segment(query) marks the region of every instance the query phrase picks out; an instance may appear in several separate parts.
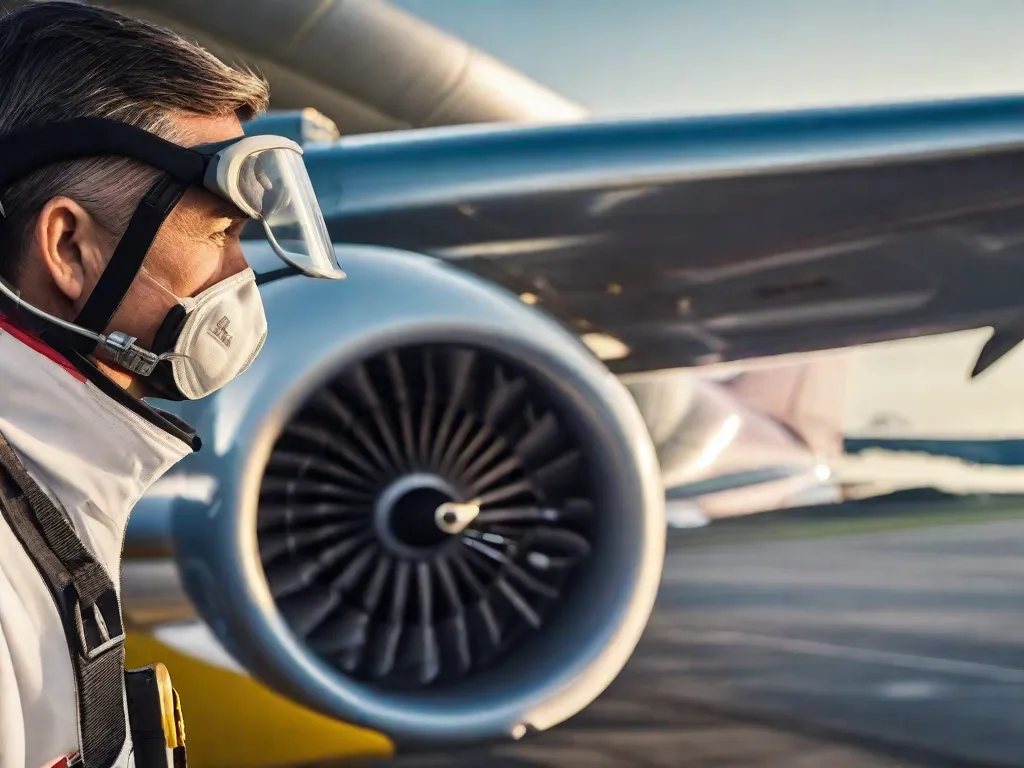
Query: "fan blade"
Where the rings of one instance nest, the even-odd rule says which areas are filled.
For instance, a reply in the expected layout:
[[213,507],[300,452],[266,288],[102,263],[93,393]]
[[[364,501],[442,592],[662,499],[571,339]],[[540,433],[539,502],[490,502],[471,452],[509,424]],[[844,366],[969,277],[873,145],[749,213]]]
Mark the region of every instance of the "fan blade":
[[473,496],[479,496],[483,490],[487,488],[496,482],[505,478],[512,474],[521,468],[518,457],[511,456],[496,466],[488,472],[474,481],[473,486]]
[[484,599],[474,604],[474,612],[486,631],[487,636],[493,648],[494,647],[499,647],[501,639],[501,629],[491,607]]
[[566,453],[557,459],[531,473],[532,478],[538,487],[545,495],[547,499],[557,498],[577,480],[581,469],[582,455],[577,449]]
[[339,428],[333,431],[338,433],[347,431],[355,421],[352,413],[334,392],[326,388],[320,390],[312,400],[311,405],[317,410],[330,416]]
[[465,552],[464,560],[468,569],[474,571],[483,584],[487,585],[488,590],[500,572],[502,563],[495,556],[501,557],[500,553],[483,545],[490,552],[483,552],[469,547]]
[[409,467],[414,466],[416,451],[412,419],[412,404],[410,398],[408,384],[397,353],[390,349],[385,355],[385,359],[392,384],[392,389],[397,407],[402,443],[403,465]]
[[416,579],[418,590],[418,602],[420,621],[418,630],[419,640],[419,651],[417,655],[420,667],[419,678],[420,682],[425,684],[430,682],[436,678],[440,671],[439,651],[433,623],[433,591],[432,580],[429,562],[418,562],[416,568]]
[[510,528],[504,528],[500,530],[496,527],[491,527],[486,530],[477,530],[472,528],[468,528],[463,531],[463,535],[470,537],[483,543],[498,545],[504,547],[513,547],[517,544],[517,539],[524,535],[522,531]]
[[333,592],[324,593],[321,589],[307,589],[282,600],[278,604],[279,609],[295,633],[301,637],[306,638],[323,623],[340,604],[340,596]]
[[423,364],[424,384],[423,407],[420,420],[419,443],[419,457],[421,464],[426,464],[429,460],[431,447],[433,443],[433,431],[436,408],[437,393],[436,374],[433,357],[428,349],[423,351]]
[[532,424],[529,429],[516,445],[515,452],[520,458],[525,466],[530,467],[547,458],[556,450],[560,433],[558,422],[555,416],[549,412],[544,415],[542,419]]
[[527,494],[532,492],[533,488],[532,484],[527,480],[521,480],[489,491],[477,497],[476,501],[481,507],[507,500],[521,494]]
[[373,457],[378,464],[374,471],[383,470],[391,470],[392,468],[372,437],[333,391],[325,388],[319,391],[314,401],[319,406],[328,412],[343,427],[337,432],[342,433],[349,431],[354,435],[362,448]]
[[353,673],[359,666],[362,660],[365,646],[361,646],[343,651],[336,656],[336,664],[342,670],[348,673]]
[[466,467],[478,453],[493,437],[492,432],[481,425],[476,424],[477,430],[473,438],[466,447],[460,450],[456,459],[451,465],[451,472],[459,474],[463,473]]
[[507,574],[513,577],[520,582],[523,586],[541,596],[550,599],[557,599],[559,595],[558,590],[534,577],[513,561],[508,560],[505,566]]
[[452,559],[454,567],[472,592],[478,597],[480,597],[486,594],[486,590],[478,578],[471,570],[465,558],[461,557],[456,557]]
[[356,550],[373,540],[375,535],[371,528],[363,532],[322,551],[316,556],[316,562],[324,569],[334,567]]
[[364,526],[369,524],[367,519],[370,512],[367,507],[347,505],[328,502],[313,504],[297,504],[259,503],[257,529],[262,534],[288,529],[298,529],[343,523]]
[[402,455],[392,427],[387,417],[387,411],[378,394],[365,365],[358,365],[352,375],[351,378],[360,397],[368,404],[375,424],[388,452],[391,467],[397,470],[403,467]]
[[470,538],[461,539],[463,544],[493,560],[500,563],[505,562],[506,558],[504,554],[490,546],[478,540]]
[[454,613],[462,610],[463,605],[455,578],[452,572],[450,565],[446,559],[440,559],[435,564],[442,593],[443,594],[450,612]]
[[317,652],[326,656],[338,654],[347,651],[365,649],[367,642],[367,631],[369,623],[369,615],[354,609],[349,609],[342,612],[338,612],[331,616],[328,621],[321,624],[308,638],[309,645]]
[[476,355],[473,351],[460,349],[455,351],[448,359],[448,373],[450,384],[450,392],[447,405],[442,418],[431,455],[431,461],[436,466],[440,464],[442,453],[446,447],[455,416],[465,397],[472,379],[471,375]]
[[284,472],[306,478],[310,473],[317,473],[364,488],[372,488],[372,484],[367,482],[365,476],[351,472],[336,464],[325,460],[321,457],[281,450],[275,450],[270,457],[267,468],[268,472]]
[[385,626],[383,642],[377,644],[377,651],[373,667],[373,674],[379,678],[387,676],[394,670],[399,642],[403,629],[401,624],[389,624]]
[[529,532],[522,545],[524,549],[535,550],[545,550],[544,554],[564,555],[577,558],[584,558],[590,554],[591,546],[588,540],[580,534],[565,529],[545,528],[538,528]]
[[264,568],[265,575],[273,597],[278,601],[311,585],[315,580],[320,568],[316,561],[311,562],[292,558]]
[[542,623],[540,615],[533,609],[516,589],[504,579],[498,579],[497,586],[499,590],[515,609],[532,628],[539,629]]
[[451,611],[451,617],[441,625],[442,638],[446,647],[453,647],[457,671],[462,674],[469,670],[472,664],[468,627],[463,613],[464,608],[455,578],[447,561],[443,559],[436,562],[438,579]]
[[506,554],[486,545],[482,542],[475,542],[471,547],[477,552],[493,560],[502,564],[502,570],[508,574],[516,577],[524,586],[545,597],[552,598],[557,598],[558,592],[552,587],[540,581],[528,573]]
[[285,435],[301,438],[317,445],[323,444],[327,452],[344,459],[358,469],[369,479],[375,477],[379,470],[364,460],[358,451],[353,448],[350,443],[325,429],[321,426],[299,422],[294,422],[285,429]]
[[283,533],[265,534],[261,535],[258,542],[261,559],[264,565],[268,565],[279,557],[285,554],[295,555],[312,547],[329,544],[340,538],[344,538],[350,532],[364,527],[364,523],[359,520],[354,523],[292,530]]
[[464,674],[472,667],[472,658],[469,631],[464,614],[460,612],[455,614],[440,625],[441,642],[447,648],[454,648],[453,656],[458,674]]
[[511,382],[507,382],[491,391],[484,412],[484,422],[493,429],[498,428],[504,421],[508,415],[521,401],[528,389],[528,385],[525,379],[517,378]]
[[453,467],[453,463],[459,458],[463,446],[467,438],[472,432],[474,425],[474,420],[470,415],[466,414],[462,418],[459,426],[449,443],[442,456],[438,465],[440,471],[447,475],[454,475],[458,471]]
[[528,522],[541,521],[558,522],[560,518],[559,510],[547,507],[528,506],[500,509],[482,510],[477,516],[474,522],[477,526],[506,522]]
[[499,437],[496,437],[479,456],[470,463],[463,471],[466,476],[472,479],[499,457],[503,450],[507,450],[507,445],[505,441]]
[[395,677],[410,678],[414,679],[421,685],[428,685],[438,678],[441,668],[439,650],[436,632],[433,626],[424,626],[416,624],[408,627],[399,644],[399,650],[391,675]]
[[352,488],[329,483],[312,481],[304,478],[279,478],[267,475],[263,480],[261,487],[261,495],[278,494],[290,499],[302,498],[307,500],[318,499],[329,499],[363,501],[372,499],[372,495]]
[[377,545],[372,545],[363,550],[344,567],[331,581],[331,588],[345,592],[351,592],[360,579],[369,568],[378,550]]
[[450,383],[450,400],[457,406],[464,404],[467,400],[474,378],[474,369],[478,355],[476,351],[469,349],[456,349],[448,356],[447,367],[448,378]]
[[398,563],[395,576],[394,589],[390,614],[390,619],[393,623],[400,624],[404,621],[409,588],[409,584],[411,573],[411,567],[409,562],[403,560]]
[[418,593],[418,602],[420,623],[425,626],[433,624],[433,588],[429,562],[419,562],[416,566],[416,578]]
[[403,631],[411,568],[408,561],[400,561],[396,567],[394,588],[388,626],[385,631],[385,637],[376,661],[374,671],[378,677],[384,677],[394,670],[399,643]]
[[392,559],[384,554],[378,562],[374,572],[366,589],[363,602],[364,607],[368,614],[374,615],[377,611],[386,581],[391,569]]

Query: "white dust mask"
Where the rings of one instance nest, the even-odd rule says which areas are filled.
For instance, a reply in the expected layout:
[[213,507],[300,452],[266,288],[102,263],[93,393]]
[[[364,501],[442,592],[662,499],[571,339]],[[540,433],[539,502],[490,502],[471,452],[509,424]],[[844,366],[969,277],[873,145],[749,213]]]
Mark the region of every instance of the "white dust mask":
[[200,399],[220,389],[249,368],[265,343],[268,328],[262,300],[251,268],[217,283],[194,297],[178,298],[143,268],[141,273],[174,299],[185,310],[185,317],[173,345],[166,353],[167,361],[158,366],[157,373],[163,365],[169,364],[172,376],[159,376],[161,388],[173,390],[159,395],[171,399]]

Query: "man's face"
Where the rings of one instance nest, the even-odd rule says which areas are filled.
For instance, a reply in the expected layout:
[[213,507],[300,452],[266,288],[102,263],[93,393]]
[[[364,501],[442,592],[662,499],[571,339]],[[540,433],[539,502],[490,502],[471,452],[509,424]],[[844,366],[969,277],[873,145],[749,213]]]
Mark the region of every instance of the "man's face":
[[[189,298],[248,268],[241,249],[240,233],[248,218],[228,202],[199,188],[190,187],[162,226],[144,261],[145,274],[136,278],[105,332],[121,331],[137,338],[140,346],[150,350],[155,336],[170,309],[177,303],[175,297]],[[88,213],[66,198],[56,198],[45,206],[36,227],[35,258],[36,269],[26,270],[24,296],[31,301],[32,283],[47,283],[38,305],[71,320],[83,307],[116,245]],[[233,139],[244,134],[237,118],[186,118],[175,120],[188,136],[187,146]],[[123,386],[145,396],[144,380],[134,381],[130,375],[104,367],[105,372]]]
[[[150,348],[155,334],[175,301],[171,295],[182,298],[191,297],[247,268],[247,264],[243,255],[239,238],[247,217],[230,203],[202,189],[190,187],[164,223],[143,264],[144,271],[167,291],[162,291],[145,278],[136,280],[112,320],[110,330],[119,330],[137,337],[144,348]],[[193,119],[187,123],[192,145],[223,141],[244,135],[240,123],[234,117],[225,119]]]

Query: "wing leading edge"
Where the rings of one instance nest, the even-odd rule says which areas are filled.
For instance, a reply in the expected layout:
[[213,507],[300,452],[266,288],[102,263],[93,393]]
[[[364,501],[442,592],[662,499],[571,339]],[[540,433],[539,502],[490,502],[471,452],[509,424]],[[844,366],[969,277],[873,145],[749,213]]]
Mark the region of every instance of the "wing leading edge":
[[612,340],[609,366],[622,373],[816,350],[980,326],[1015,327],[1020,323],[1024,280],[1024,98],[994,99],[722,117],[524,127],[479,127],[417,131],[357,138],[307,151],[307,159],[335,241],[401,247],[445,259],[514,290],[581,333]]

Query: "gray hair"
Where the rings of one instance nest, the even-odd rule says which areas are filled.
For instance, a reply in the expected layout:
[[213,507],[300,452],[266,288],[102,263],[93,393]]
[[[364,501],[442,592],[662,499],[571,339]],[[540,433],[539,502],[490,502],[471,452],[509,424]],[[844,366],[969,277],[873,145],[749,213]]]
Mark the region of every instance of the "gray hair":
[[[106,9],[69,0],[41,0],[0,16],[0,136],[47,123],[89,116],[117,119],[181,144],[189,138],[175,130],[174,115],[217,117],[233,115],[244,121],[262,113],[268,106],[267,81],[249,71],[230,67],[204,49],[159,26]],[[127,158],[79,159],[42,168],[0,190],[0,199],[8,217],[0,220],[0,277],[16,281],[36,218],[47,201],[60,194],[75,200],[93,215],[99,225],[114,239],[121,237],[138,202],[159,175],[159,171]]]

